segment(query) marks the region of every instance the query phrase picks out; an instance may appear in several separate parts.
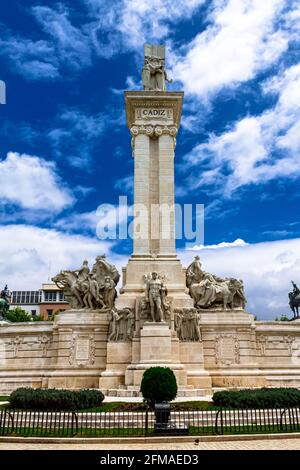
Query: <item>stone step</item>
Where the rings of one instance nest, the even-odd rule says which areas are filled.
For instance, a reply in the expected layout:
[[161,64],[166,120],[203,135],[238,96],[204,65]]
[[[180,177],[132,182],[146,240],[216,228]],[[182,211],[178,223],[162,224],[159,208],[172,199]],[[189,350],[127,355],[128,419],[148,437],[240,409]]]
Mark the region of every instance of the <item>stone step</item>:
[[[104,395],[111,397],[116,397],[120,398],[121,397],[125,398],[140,397],[142,400],[142,395],[139,390],[139,387],[132,386],[128,386],[127,388],[120,387],[116,389],[103,390]],[[207,389],[196,389],[191,386],[185,387],[179,387],[177,394],[177,398],[188,397],[203,397],[208,395],[209,393]]]

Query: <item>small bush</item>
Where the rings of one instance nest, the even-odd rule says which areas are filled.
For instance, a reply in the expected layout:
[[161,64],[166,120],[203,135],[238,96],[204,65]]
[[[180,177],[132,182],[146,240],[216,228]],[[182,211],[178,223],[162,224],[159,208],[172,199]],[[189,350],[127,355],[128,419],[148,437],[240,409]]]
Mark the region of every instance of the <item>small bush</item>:
[[231,391],[222,391],[214,393],[213,398],[214,405],[229,408],[237,408],[241,409],[243,408],[247,409],[262,408],[283,408],[287,407],[300,406],[300,390],[293,388],[263,388],[259,389],[247,389]]
[[20,307],[16,307],[12,309],[9,309],[5,314],[5,319],[6,319],[11,322],[28,322],[32,321],[32,316],[26,311]]
[[59,389],[42,389],[20,388],[12,392],[9,398],[10,404],[12,408],[20,409],[41,410],[55,411],[64,410],[75,410],[92,408],[101,404],[104,399],[102,391],[85,389],[79,391],[75,391]]
[[141,392],[145,400],[153,407],[155,403],[159,403],[172,401],[176,397],[177,393],[177,387],[176,378],[172,370],[168,368],[164,367],[151,367],[145,371],[142,379],[141,386]]

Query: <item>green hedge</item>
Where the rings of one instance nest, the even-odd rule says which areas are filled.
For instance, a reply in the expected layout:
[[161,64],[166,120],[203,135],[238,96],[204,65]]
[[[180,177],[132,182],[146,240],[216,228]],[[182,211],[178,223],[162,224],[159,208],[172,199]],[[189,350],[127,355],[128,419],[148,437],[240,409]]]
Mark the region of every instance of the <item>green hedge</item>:
[[258,408],[283,408],[287,407],[300,406],[300,390],[293,388],[262,388],[260,389],[247,389],[231,391],[225,391],[215,392],[213,396],[213,401],[215,405],[227,408],[237,408],[241,409]]
[[42,410],[56,411],[63,410],[75,410],[92,408],[100,405],[104,399],[102,391],[85,389],[78,391],[73,391],[61,389],[42,389],[20,388],[12,392],[9,398],[11,408],[19,409]]
[[176,398],[177,392],[177,387],[176,378],[173,372],[170,368],[164,367],[151,367],[144,372],[141,384],[141,391],[144,399],[153,407],[155,403],[168,402]]

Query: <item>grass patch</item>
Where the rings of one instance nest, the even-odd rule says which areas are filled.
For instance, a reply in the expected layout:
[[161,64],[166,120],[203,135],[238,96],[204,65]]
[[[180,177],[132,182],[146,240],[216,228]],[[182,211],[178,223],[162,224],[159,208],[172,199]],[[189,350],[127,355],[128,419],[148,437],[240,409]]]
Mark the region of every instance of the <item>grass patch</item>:
[[[109,437],[148,436],[150,437],[155,435],[153,428],[149,428],[147,434],[143,428],[104,428],[98,429],[81,427],[80,426],[77,433],[75,428],[66,428],[58,430],[53,430],[40,427],[31,428],[25,427],[21,427],[14,430],[10,429],[9,432],[2,432],[1,435],[25,437],[99,437]],[[239,428],[235,428],[225,425],[221,431],[220,426],[217,433],[214,426],[208,426],[198,427],[190,426],[188,434],[192,436],[225,435],[261,434],[291,433],[300,431],[300,426],[289,425],[285,425],[281,428],[279,424],[266,426],[255,425],[253,426],[242,426]]]
[[5,401],[9,401],[9,396],[0,396],[0,402]]
[[[116,412],[123,411],[132,411],[130,412],[139,411],[145,411],[145,406],[142,402],[140,403],[116,402],[111,402],[104,403],[97,407],[92,408],[79,411],[92,412],[107,412],[112,411]],[[171,411],[189,411],[205,410],[216,410],[220,408],[216,406],[211,402],[203,401],[189,401],[187,402],[171,403]]]

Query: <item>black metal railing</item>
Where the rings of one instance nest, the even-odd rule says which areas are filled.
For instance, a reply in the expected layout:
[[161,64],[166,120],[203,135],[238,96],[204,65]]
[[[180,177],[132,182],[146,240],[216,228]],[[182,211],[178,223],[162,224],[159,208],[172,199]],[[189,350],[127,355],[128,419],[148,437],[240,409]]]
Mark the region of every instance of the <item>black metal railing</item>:
[[163,424],[158,426],[153,412],[148,410],[142,411],[80,412],[62,412],[26,411],[2,409],[0,413],[0,436],[14,435],[18,436],[67,437],[136,436],[153,435],[157,433],[164,434],[179,434],[202,435],[261,433],[291,432],[300,431],[300,408],[288,408],[286,409],[278,409],[230,410],[226,409],[212,410],[199,410],[173,411]]

